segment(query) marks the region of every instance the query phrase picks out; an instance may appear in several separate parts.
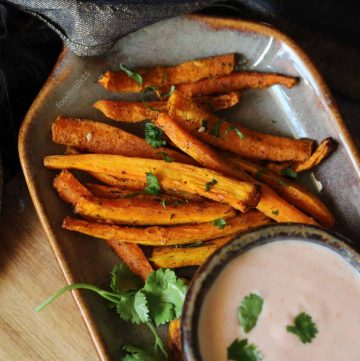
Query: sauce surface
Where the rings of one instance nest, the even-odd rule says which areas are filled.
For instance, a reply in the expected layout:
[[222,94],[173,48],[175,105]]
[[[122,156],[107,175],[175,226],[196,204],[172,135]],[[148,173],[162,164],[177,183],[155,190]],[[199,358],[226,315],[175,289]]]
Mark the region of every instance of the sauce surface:
[[[204,361],[227,361],[227,348],[235,338],[243,339],[247,338],[249,342],[255,344],[263,356],[263,361],[339,361],[360,360],[360,277],[356,270],[339,255],[326,247],[307,242],[289,240],[269,243],[252,249],[231,261],[219,275],[206,295],[201,309],[198,333],[201,353]],[[255,327],[247,335],[243,331],[237,318],[237,310],[244,297],[251,293],[256,293],[264,299],[263,309]],[[286,326],[294,324],[294,318],[301,312],[309,313],[316,324],[319,332],[311,343],[303,344],[297,336],[286,331]]]

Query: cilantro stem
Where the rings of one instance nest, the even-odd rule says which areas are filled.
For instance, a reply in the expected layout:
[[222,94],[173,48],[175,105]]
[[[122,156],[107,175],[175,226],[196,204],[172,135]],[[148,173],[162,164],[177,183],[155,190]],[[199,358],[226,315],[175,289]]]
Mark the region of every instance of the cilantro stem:
[[154,338],[155,338],[155,342],[154,347],[156,351],[157,347],[159,347],[162,352],[166,357],[166,359],[168,355],[164,345],[163,341],[159,335],[156,328],[152,322],[146,322],[147,325],[153,334]]
[[46,300],[41,304],[35,308],[35,312],[39,312],[54,301],[59,297],[65,293],[76,289],[85,289],[90,290],[97,293],[101,296],[109,301],[115,303],[119,301],[120,295],[118,295],[114,293],[103,290],[93,285],[85,283],[78,283],[74,284],[65,286],[59,290],[53,295]]

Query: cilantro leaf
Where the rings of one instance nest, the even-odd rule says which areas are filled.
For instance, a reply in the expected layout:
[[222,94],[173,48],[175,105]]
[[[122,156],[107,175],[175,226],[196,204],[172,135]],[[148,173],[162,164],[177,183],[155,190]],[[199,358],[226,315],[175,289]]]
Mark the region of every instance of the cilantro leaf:
[[222,230],[223,229],[224,229],[227,224],[227,222],[222,218],[218,218],[220,219],[215,219],[212,223],[213,225]]
[[155,92],[157,95],[158,87],[156,86],[149,86],[145,88],[141,94],[141,100],[145,107],[150,110],[160,112],[160,110],[153,107],[148,104],[145,99],[145,94],[148,92]]
[[175,86],[173,85],[172,84],[169,90],[169,92],[161,94],[160,95],[161,98],[167,98],[171,96],[174,92],[175,90]]
[[163,134],[162,130],[151,123],[146,123],[145,126],[145,139],[149,145],[150,144],[155,149],[166,145],[166,141],[162,139]]
[[114,292],[119,294],[124,293],[130,290],[137,290],[142,286],[142,282],[140,278],[133,274],[125,263],[120,263],[113,267],[111,274],[111,288]]
[[284,181],[283,179],[279,178],[275,181],[278,181],[276,182],[282,186],[287,187],[289,184]]
[[155,354],[153,349],[137,346],[130,345],[126,345],[123,347],[123,351],[127,354],[121,358],[121,361],[158,361],[159,359],[157,354]]
[[264,168],[259,168],[261,169],[258,169],[255,175],[255,177],[257,180],[261,180],[262,176],[265,172],[266,172],[268,171]]
[[170,163],[174,161],[174,159],[169,156],[166,152],[160,152],[156,153],[162,156],[164,161],[168,163]]
[[298,336],[303,343],[310,343],[316,335],[318,332],[317,326],[316,325],[312,320],[311,316],[304,312],[301,312],[294,320],[294,325],[288,325],[286,329],[287,329],[287,331],[294,334]]
[[222,124],[224,120],[225,119],[218,119],[215,124],[213,129],[209,131],[210,134],[216,136],[214,137],[220,138],[221,123]]
[[126,67],[126,66],[121,63],[120,64],[120,69],[124,72],[125,72],[127,76],[133,79],[138,85],[142,86],[143,80],[142,76],[141,75],[137,73],[132,71]]
[[120,317],[126,321],[137,324],[143,323],[149,321],[149,310],[147,304],[146,297],[139,291],[132,294],[123,295],[116,304],[116,310]]
[[159,195],[161,192],[161,187],[159,182],[157,178],[153,173],[149,172],[147,174],[146,172],[147,187],[145,187],[145,192],[149,194],[155,195]]
[[217,180],[216,179],[212,179],[211,181],[206,183],[205,188],[206,191],[210,191],[212,187],[216,184],[217,184]]
[[230,126],[226,129],[225,134],[226,136],[230,131],[234,131],[238,136],[241,140],[245,139],[245,138],[244,134],[235,126],[233,125],[231,126]]
[[291,178],[296,179],[298,178],[298,173],[296,173],[293,169],[289,168],[284,168],[286,169],[281,169],[280,172],[281,175]]
[[261,361],[263,357],[262,355],[254,344],[249,344],[247,339],[241,339],[243,340],[235,339],[232,343],[227,349],[227,358],[228,360],[239,361]]
[[187,289],[187,287],[181,279],[177,278],[174,272],[169,269],[158,269],[150,274],[142,291],[146,297],[149,310],[149,315],[156,326],[166,323],[181,316],[184,301]]
[[247,333],[256,326],[257,321],[260,314],[262,310],[263,304],[263,300],[260,296],[251,293],[245,297],[242,301],[238,309],[238,315],[239,321],[245,333]]

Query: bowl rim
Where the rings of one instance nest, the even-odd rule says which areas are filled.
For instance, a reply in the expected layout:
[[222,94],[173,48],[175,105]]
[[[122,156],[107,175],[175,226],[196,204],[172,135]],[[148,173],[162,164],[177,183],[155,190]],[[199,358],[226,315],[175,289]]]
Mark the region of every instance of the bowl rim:
[[332,250],[342,257],[348,263],[360,274],[360,250],[356,244],[335,231],[328,230],[322,227],[311,225],[291,223],[281,223],[262,226],[244,233],[234,239],[212,254],[196,272],[191,283],[184,303],[184,307],[181,322],[181,343],[185,361],[203,361],[200,351],[198,339],[198,325],[200,317],[200,309],[205,296],[213,283],[225,267],[235,258],[252,249],[269,243],[281,241],[292,240],[306,242],[320,245]]

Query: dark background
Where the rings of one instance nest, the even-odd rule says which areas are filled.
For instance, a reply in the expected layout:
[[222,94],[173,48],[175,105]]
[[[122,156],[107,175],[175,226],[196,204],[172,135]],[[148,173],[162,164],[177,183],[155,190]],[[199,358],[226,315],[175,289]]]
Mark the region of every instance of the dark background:
[[[356,1],[314,0],[289,1],[281,0],[242,0],[218,2],[200,11],[210,14],[247,18],[272,24],[295,39],[311,57],[324,76],[332,90],[347,124],[355,138],[360,138],[360,2]],[[22,120],[52,68],[63,46],[59,37],[43,23],[36,18],[19,10],[3,1],[0,1],[0,147],[5,183],[19,168],[17,154],[17,133]]]

